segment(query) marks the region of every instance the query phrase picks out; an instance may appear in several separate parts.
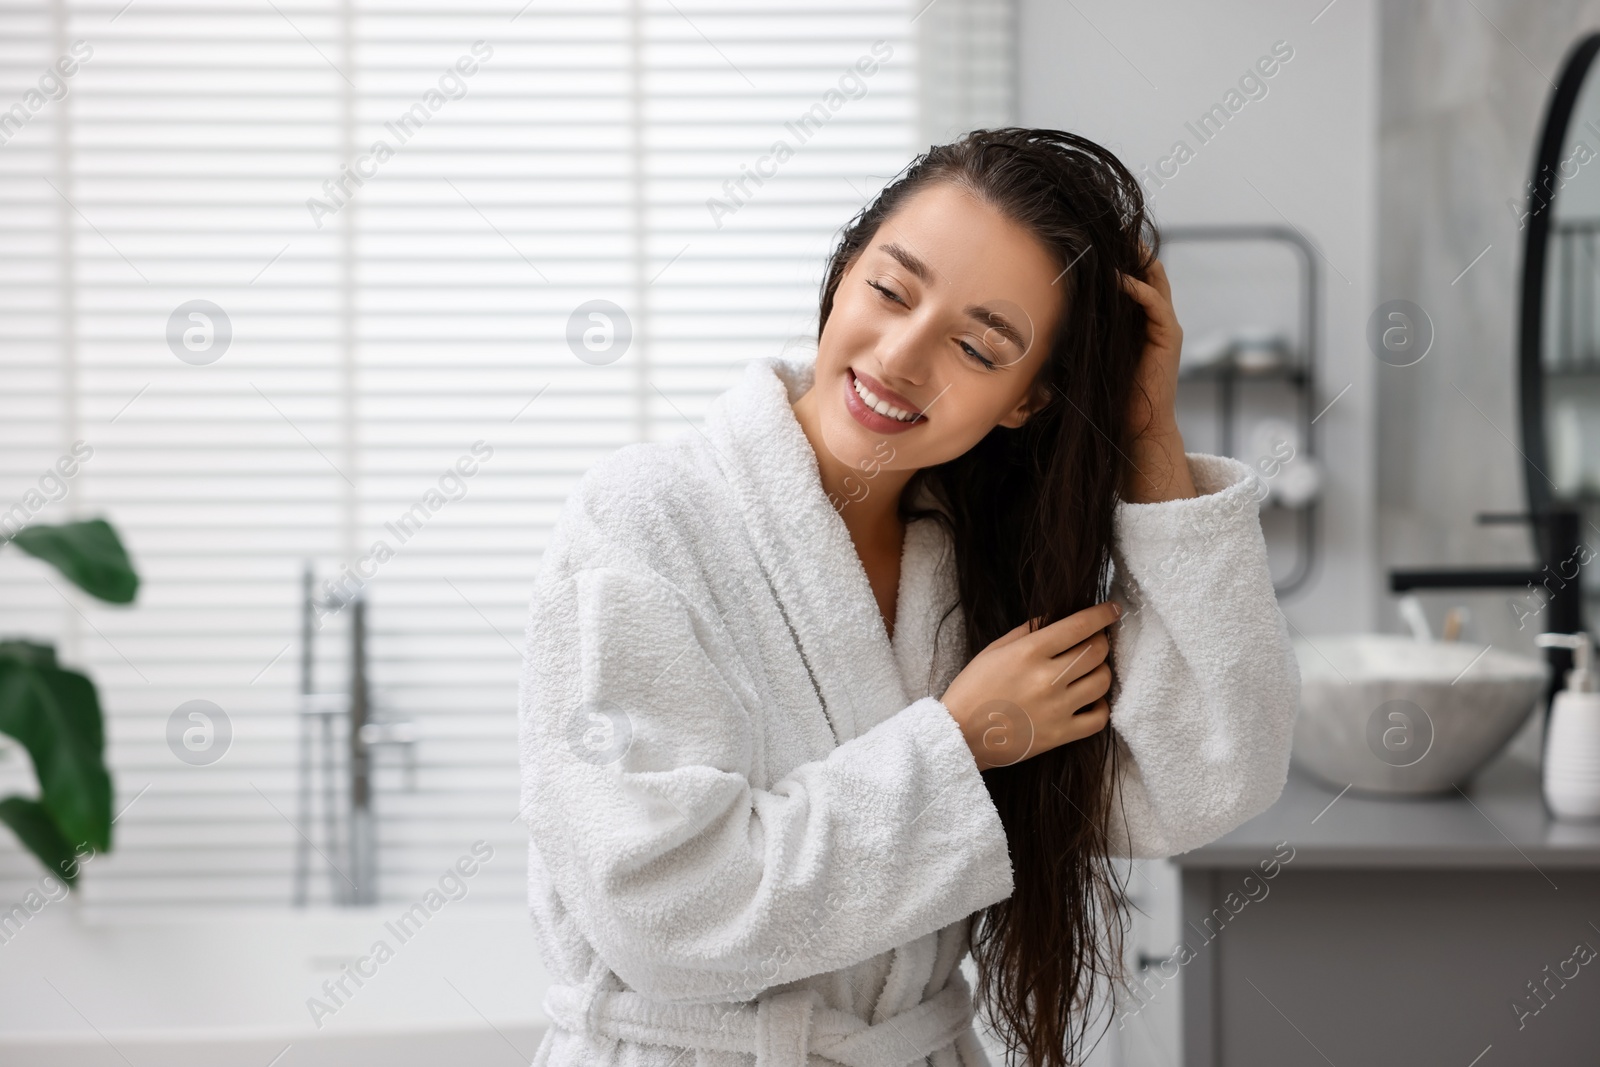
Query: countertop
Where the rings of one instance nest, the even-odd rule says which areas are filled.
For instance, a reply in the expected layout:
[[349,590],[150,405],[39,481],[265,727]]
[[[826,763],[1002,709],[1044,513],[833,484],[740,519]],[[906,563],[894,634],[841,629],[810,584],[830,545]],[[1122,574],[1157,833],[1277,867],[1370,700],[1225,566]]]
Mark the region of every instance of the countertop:
[[1294,868],[1494,869],[1531,868],[1542,873],[1564,869],[1600,869],[1600,822],[1565,822],[1552,819],[1542,803],[1538,770],[1519,757],[1502,754],[1462,791],[1422,798],[1379,796],[1328,787],[1293,766],[1282,794],[1271,808],[1215,842],[1171,858],[1182,869],[1248,868],[1272,857],[1277,844],[1287,841],[1294,850]]

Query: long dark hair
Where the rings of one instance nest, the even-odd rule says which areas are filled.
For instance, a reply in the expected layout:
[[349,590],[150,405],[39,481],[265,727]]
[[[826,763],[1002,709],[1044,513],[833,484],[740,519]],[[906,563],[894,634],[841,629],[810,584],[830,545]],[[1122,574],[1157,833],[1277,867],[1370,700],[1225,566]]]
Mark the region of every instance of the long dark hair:
[[[936,182],[955,183],[1032,233],[1058,263],[1061,301],[1058,324],[1034,383],[1045,403],[1019,429],[997,427],[964,455],[915,473],[900,497],[901,518],[933,517],[953,534],[957,571],[967,659],[1029,618],[1047,624],[1107,598],[1114,514],[1128,461],[1127,412],[1147,323],[1142,308],[1120,288],[1115,270],[1143,277],[1159,247],[1137,181],[1110,151],[1079,136],[1058,130],[1006,128],[974,131],[919,156],[843,229],[821,292],[819,339],[842,276],[882,223],[918,191]],[[979,1000],[1009,1053],[1023,1051],[1028,1067],[1061,1067],[1084,1053],[1098,989],[1121,979],[1128,900],[1110,841],[1119,745],[1110,729],[982,775],[1005,828],[1014,872],[1013,896],[984,910],[974,928],[972,949],[980,976]],[[916,509],[912,503],[924,487],[939,507]]]

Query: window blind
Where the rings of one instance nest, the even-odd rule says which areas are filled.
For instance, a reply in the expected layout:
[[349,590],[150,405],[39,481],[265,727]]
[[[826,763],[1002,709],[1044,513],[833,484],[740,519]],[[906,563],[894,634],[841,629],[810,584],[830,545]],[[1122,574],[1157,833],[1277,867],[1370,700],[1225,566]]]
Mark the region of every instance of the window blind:
[[[287,903],[296,841],[321,827],[295,825],[301,568],[368,598],[370,678],[380,716],[410,721],[417,739],[414,789],[390,753],[376,757],[377,882],[382,899],[402,899],[480,838],[496,850],[472,888],[475,900],[522,900],[526,833],[517,816],[516,687],[528,593],[549,528],[574,480],[598,457],[626,443],[684,433],[748,360],[814,337],[817,288],[835,230],[916,153],[939,122],[919,77],[920,4],[829,1],[801,6],[671,0],[606,3],[59,2],[0,5],[0,109],[20,101],[27,119],[1,132],[0,509],[26,500],[58,457],[89,450],[59,493],[51,482],[28,522],[106,515],[120,530],[145,582],[134,607],[100,606],[15,549],[0,551],[0,633],[50,639],[100,687],[116,793],[116,851],[85,866],[84,900],[106,906]],[[221,708],[231,737],[219,760],[185,763],[170,741],[174,712],[199,699]],[[342,690],[348,677],[349,612],[325,610],[315,641],[317,689]],[[18,900],[42,871],[0,834],[0,901]],[[1004,98],[1004,63],[965,64],[974,87],[945,94],[955,102]],[[25,757],[0,759],[0,793],[32,790]],[[313,856],[312,902],[328,900],[332,876]],[[77,59],[57,98],[48,73],[61,56]]]

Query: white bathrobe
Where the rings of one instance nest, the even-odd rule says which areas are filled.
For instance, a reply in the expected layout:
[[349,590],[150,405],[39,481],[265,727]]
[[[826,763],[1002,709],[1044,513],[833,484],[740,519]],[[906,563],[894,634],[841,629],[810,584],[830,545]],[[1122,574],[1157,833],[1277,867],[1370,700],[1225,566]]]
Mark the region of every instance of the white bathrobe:
[[[553,986],[543,1005],[553,1023],[534,1060],[536,1067],[575,1065],[966,1067],[987,1062],[972,1027],[972,995],[962,971],[973,913],[1011,895],[1013,874],[1002,825],[957,724],[937,698],[965,663],[960,612],[952,613],[935,649],[934,628],[958,595],[947,535],[932,519],[907,526],[892,641],[846,527],[822,489],[815,456],[789,405],[810,386],[813,364],[762,358],[710,406],[703,430],[621,449],[590,469],[567,500],[542,561],[533,598],[521,690],[522,812],[530,827],[530,907]],[[1249,468],[1233,459],[1189,455],[1199,498],[1118,506],[1115,518],[1117,595],[1131,610],[1115,628],[1111,725],[1125,746],[1119,850],[1140,856],[1172,855],[1212,840],[1270,805],[1284,785],[1299,678],[1282,615],[1276,609]]]

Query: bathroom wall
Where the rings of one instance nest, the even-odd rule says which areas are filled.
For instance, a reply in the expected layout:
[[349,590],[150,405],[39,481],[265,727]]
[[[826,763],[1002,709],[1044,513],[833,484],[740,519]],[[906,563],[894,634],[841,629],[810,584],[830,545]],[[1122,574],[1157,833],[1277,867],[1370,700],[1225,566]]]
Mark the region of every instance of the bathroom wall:
[[[1313,428],[1326,482],[1319,520],[1317,565],[1305,590],[1283,600],[1291,624],[1308,635],[1373,628],[1380,599],[1375,537],[1377,362],[1365,344],[1365,324],[1376,303],[1377,11],[1371,0],[1280,4],[1257,0],[1224,0],[1199,7],[1174,0],[1154,0],[1134,6],[1103,0],[1019,0],[1019,121],[1077,131],[1109,145],[1134,172],[1150,175],[1181,138],[1191,145],[1191,157],[1162,166],[1171,177],[1147,180],[1146,192],[1159,224],[1262,223],[1294,226],[1320,250],[1322,323],[1317,410],[1331,403]],[[1223,128],[1201,144],[1188,128],[1275,47],[1292,58],[1266,66],[1275,71]],[[1190,341],[1200,341],[1208,303],[1226,287],[1264,292],[1276,279],[1223,270],[1202,285],[1174,295]],[[1276,555],[1293,544],[1286,528],[1268,533]],[[1190,448],[1207,448],[1206,440],[1190,435]]]
[[[1134,6],[1107,0],[1018,0],[1019,123],[1073,130],[1108,145],[1138,175],[1171,159],[1145,188],[1159,226],[1236,223],[1292,225],[1320,251],[1320,361],[1315,444],[1326,479],[1318,523],[1318,561],[1303,592],[1282,599],[1283,612],[1297,629],[1307,635],[1372,629],[1381,599],[1375,535],[1377,362],[1364,341],[1365,325],[1376,303],[1377,173],[1377,10],[1373,0],[1275,4],[1260,0],[1217,0],[1200,7],[1175,0],[1151,0]],[[1292,260],[1263,275],[1263,263],[1222,253],[1204,270],[1193,246],[1171,244],[1165,251],[1188,350],[1202,346],[1223,303],[1243,300],[1251,316],[1293,313]],[[1180,1062],[1181,979],[1131,1002],[1089,1061],[1095,1067],[1155,1067]],[[1132,957],[1160,961],[1179,939],[1176,872],[1170,863],[1140,861],[1129,883],[1140,910],[1134,917]],[[1204,144],[1188,129],[1277,46],[1292,57],[1266,64],[1275,73]],[[1293,540],[1278,515],[1263,518],[1279,575],[1292,563]],[[1215,444],[1204,416],[1185,436],[1191,450],[1207,450]],[[1175,162],[1173,146],[1181,138],[1191,146],[1191,156]],[[1193,402],[1205,404],[1204,386],[1185,386]]]
[[[1600,26],[1600,3],[1518,3],[1513,0],[1385,0],[1380,7],[1378,282],[1381,299],[1404,298],[1422,307],[1434,325],[1434,349],[1415,367],[1377,366],[1379,526],[1383,565],[1522,563],[1534,559],[1525,528],[1477,525],[1476,513],[1524,509],[1516,383],[1516,326],[1524,233],[1517,219],[1545,109],[1566,50],[1577,37]],[[1476,639],[1531,652],[1533,625],[1519,630],[1510,592],[1468,595],[1433,594],[1425,602],[1436,626],[1445,607],[1459,601],[1472,610]],[[1379,615],[1386,628],[1398,628],[1388,597]]]

